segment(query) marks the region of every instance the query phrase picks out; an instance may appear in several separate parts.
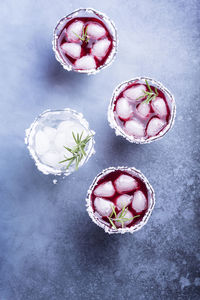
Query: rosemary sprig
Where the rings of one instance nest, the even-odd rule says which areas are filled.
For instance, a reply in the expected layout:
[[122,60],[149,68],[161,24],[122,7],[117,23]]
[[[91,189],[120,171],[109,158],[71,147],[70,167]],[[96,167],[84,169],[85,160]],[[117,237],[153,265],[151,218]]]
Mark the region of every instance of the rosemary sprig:
[[[140,217],[140,215],[137,215],[133,217],[129,218],[125,218],[126,213],[128,209],[128,208],[125,209],[126,206],[123,207],[121,212],[117,218],[117,212],[116,214],[115,208],[114,206],[110,206],[112,207],[112,212],[110,216],[108,218],[111,225],[114,229],[117,229],[114,223],[114,221],[116,222],[120,222],[122,224],[122,228],[124,228],[124,223],[125,221],[129,221],[134,219],[138,217]],[[114,218],[113,216],[114,214]]]
[[87,35],[87,26],[84,31],[84,27],[83,26],[82,35],[83,36],[80,36],[73,31],[74,34],[83,42],[88,43],[89,39],[89,37]]
[[158,92],[156,86],[155,88],[155,92],[153,92],[147,80],[145,80],[147,87],[148,87],[148,91],[144,91],[143,89],[143,92],[144,94],[136,99],[137,100],[139,100],[145,97],[147,98],[142,102],[149,104],[148,103],[153,100],[158,96]]
[[88,142],[89,142],[93,135],[87,135],[87,137],[83,139],[82,140],[83,132],[81,134],[77,133],[76,137],[74,132],[72,132],[72,135],[74,140],[76,144],[72,149],[65,146],[63,147],[73,155],[69,158],[65,157],[66,158],[58,163],[63,163],[68,162],[66,169],[67,170],[73,162],[75,162],[76,170],[77,170],[81,161],[84,156],[86,156],[85,148]]

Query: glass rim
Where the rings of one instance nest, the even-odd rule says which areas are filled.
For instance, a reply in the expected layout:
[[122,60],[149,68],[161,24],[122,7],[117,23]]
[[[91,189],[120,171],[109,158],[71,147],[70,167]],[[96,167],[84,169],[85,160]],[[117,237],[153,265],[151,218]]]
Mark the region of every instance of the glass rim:
[[65,108],[63,109],[48,109],[44,111],[36,117],[29,127],[29,128],[25,130],[25,144],[26,144],[29,151],[29,153],[31,157],[35,162],[35,164],[39,171],[46,175],[62,175],[67,176],[74,172],[76,170],[75,169],[70,171],[68,170],[62,169],[58,169],[41,162],[32,144],[34,140],[35,135],[37,131],[36,128],[40,121],[44,115],[54,113],[54,114],[58,114],[64,112],[71,114],[72,114],[76,117],[78,122],[92,135],[91,142],[89,148],[86,152],[86,156],[82,163],[80,163],[79,167],[83,166],[95,152],[94,147],[95,142],[94,138],[95,132],[89,128],[89,124],[87,120],[83,117],[83,114],[78,112],[75,110],[69,108]]
[[[108,120],[110,127],[115,130],[115,134],[118,136],[119,135],[123,137],[128,141],[132,143],[141,144],[145,144],[150,143],[156,140],[163,138],[166,133],[173,127],[175,119],[176,113],[176,106],[175,99],[173,95],[162,83],[157,80],[150,78],[151,77],[139,76],[141,77],[136,77],[132,79],[121,82],[114,90],[108,107],[108,113],[107,111]],[[114,116],[114,107],[116,99],[118,96],[129,83],[133,83],[138,80],[146,80],[154,85],[159,89],[166,95],[168,96],[171,101],[171,106],[172,104],[170,119],[168,123],[164,128],[164,129],[160,131],[158,135],[150,137],[151,138],[146,139],[142,138],[138,138],[138,139],[133,136],[126,134],[122,128],[117,123]]]
[[[111,234],[116,234],[133,233],[141,229],[148,221],[155,205],[155,193],[153,188],[147,179],[142,172],[134,167],[127,167],[124,166],[120,167],[110,167],[103,170],[98,174],[97,175],[94,179],[88,190],[86,200],[86,209],[89,215],[89,216],[96,225],[103,229],[106,233]],[[104,223],[96,216],[94,211],[92,207],[92,203],[91,196],[95,186],[97,185],[98,180],[105,176],[106,175],[117,170],[127,171],[132,174],[136,174],[144,183],[150,195],[148,199],[149,202],[150,200],[150,204],[142,220],[138,223],[137,223],[130,227],[120,228],[115,229],[110,227]]]
[[[69,14],[63,17],[58,21],[56,26],[53,32],[53,42],[52,40],[53,49],[55,56],[56,60],[61,64],[64,69],[68,71],[72,71],[80,73],[84,73],[89,75],[98,73],[101,70],[111,65],[116,57],[118,45],[118,39],[117,30],[115,25],[113,21],[105,14],[95,9],[91,8],[78,8]],[[111,35],[112,35],[113,47],[105,63],[97,68],[88,70],[76,70],[71,64],[66,62],[61,56],[59,52],[57,44],[59,37],[58,33],[62,32],[63,27],[59,29],[59,26],[63,26],[63,24],[66,20],[71,18],[77,15],[81,11],[85,12],[94,13],[98,18],[103,19],[103,20],[106,24]]]

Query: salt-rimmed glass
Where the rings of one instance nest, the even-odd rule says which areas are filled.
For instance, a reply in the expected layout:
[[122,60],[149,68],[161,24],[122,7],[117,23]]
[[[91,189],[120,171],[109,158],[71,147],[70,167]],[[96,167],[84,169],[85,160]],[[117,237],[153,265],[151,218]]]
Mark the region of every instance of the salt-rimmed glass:
[[47,126],[54,128],[56,128],[61,122],[66,121],[72,121],[77,123],[77,125],[81,125],[85,132],[92,137],[85,148],[86,156],[83,157],[79,165],[79,167],[86,163],[91,156],[91,155],[95,153],[94,148],[94,140],[93,135],[94,137],[95,132],[89,128],[89,123],[84,119],[82,114],[77,112],[74,110],[67,108],[61,110],[47,110],[38,116],[31,125],[26,131],[25,143],[26,143],[29,150],[31,156],[34,160],[37,167],[41,172],[45,174],[62,175],[68,176],[75,171],[75,164],[73,164],[66,170],[66,164],[59,164],[60,168],[55,168],[43,163],[40,158],[36,151],[35,146],[35,137],[38,131]]
[[[104,170],[96,176],[88,191],[86,201],[86,205],[88,213],[93,222],[104,230],[106,233],[113,234],[119,233],[123,234],[129,232],[129,233],[133,233],[137,231],[143,227],[147,222],[153,210],[155,203],[155,194],[153,189],[146,177],[142,174],[142,172],[133,167],[111,167]],[[95,213],[93,209],[92,202],[92,193],[94,189],[97,185],[99,180],[103,178],[108,174],[116,171],[118,171],[116,170],[125,171],[131,175],[132,175],[139,178],[145,185],[147,189],[148,195],[148,207],[146,212],[144,216],[141,221],[137,221],[139,222],[134,224],[130,227],[120,228],[115,229],[112,227],[108,226],[108,223],[99,218]]]
[[[98,11],[91,8],[81,8],[76,10],[68,15],[62,18],[58,23],[54,31],[53,40],[53,51],[54,49],[56,59],[60,62],[64,69],[68,71],[72,70],[80,73],[95,74],[101,70],[102,69],[109,66],[113,61],[116,55],[117,51],[117,33],[116,28],[112,20],[104,14]],[[103,22],[112,37],[113,45],[111,52],[108,57],[105,63],[97,68],[88,70],[78,70],[74,69],[73,65],[69,62],[63,53],[60,47],[60,36],[62,32],[63,29],[70,20],[79,17],[91,17],[96,18]]]
[[[108,108],[108,120],[110,127],[114,129],[117,136],[120,135],[130,142],[133,143],[142,144],[149,143],[158,139],[162,138],[172,127],[174,123],[176,112],[176,108],[174,96],[171,93],[167,88],[163,86],[163,84],[158,81],[151,78],[145,77],[139,77],[126,81],[125,81],[118,85],[114,91]],[[126,133],[123,129],[117,122],[115,118],[114,111],[115,103],[117,98],[122,91],[129,85],[135,82],[145,84],[145,79],[151,85],[152,85],[163,92],[167,100],[167,102],[169,106],[170,112],[170,116],[169,120],[167,124],[157,135],[153,136],[150,137],[146,139],[142,137],[143,138],[137,138],[133,136],[126,134]]]

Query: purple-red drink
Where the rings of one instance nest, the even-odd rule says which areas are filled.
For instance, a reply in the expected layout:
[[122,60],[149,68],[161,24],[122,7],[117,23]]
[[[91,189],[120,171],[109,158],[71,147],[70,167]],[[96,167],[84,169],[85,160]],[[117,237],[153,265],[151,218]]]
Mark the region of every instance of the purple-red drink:
[[153,190],[148,182],[141,172],[133,168],[110,168],[102,172],[102,174],[98,175],[89,191],[87,202],[88,204],[88,211],[91,217],[96,224],[104,228],[104,230],[110,233],[117,233],[132,232],[139,229],[144,225],[152,210],[154,203],[154,194]]
[[161,84],[152,79],[144,78],[137,78],[121,84],[115,91],[109,108],[108,116],[111,127],[116,128],[116,133],[126,137],[129,141],[139,143],[146,143],[154,140],[164,135],[171,127],[173,123],[175,115],[175,102],[173,97],[169,91]]
[[90,73],[95,72],[111,62],[115,54],[116,42],[116,34],[112,22],[106,17],[90,9],[81,9],[62,19],[56,27],[54,41],[54,50],[56,53],[56,57],[66,69],[72,69],[79,72]]

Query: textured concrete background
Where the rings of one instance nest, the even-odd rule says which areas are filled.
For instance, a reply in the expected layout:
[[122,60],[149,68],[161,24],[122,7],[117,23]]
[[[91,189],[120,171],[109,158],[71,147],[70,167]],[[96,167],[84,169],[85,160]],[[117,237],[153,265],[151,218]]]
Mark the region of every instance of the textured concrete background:
[[[200,115],[199,96],[200,92],[199,79],[199,29],[200,21],[199,16],[200,4],[198,0],[183,1],[179,0],[82,1],[44,0],[30,1],[0,0],[0,7],[0,93],[1,135],[0,186],[0,261],[1,269],[0,300],[9,300],[118,299],[181,299],[196,300],[200,298],[200,279],[199,268],[200,264],[199,177],[199,141]],[[70,107],[83,113],[96,133],[96,155],[91,158],[87,165],[69,177],[53,185],[51,176],[42,175],[35,167],[24,144],[24,131],[38,114],[49,108],[63,108]],[[85,198],[88,187],[97,173],[106,167],[119,165],[134,166],[144,172],[155,189],[157,202],[153,213],[147,225],[140,231],[133,235],[109,236],[92,223],[85,210]],[[161,140],[148,145],[133,145],[114,135],[107,122],[106,115],[107,107],[113,90],[118,83],[139,75],[146,75],[159,80],[175,94],[177,106],[177,116],[174,128]],[[89,76],[65,72],[55,59],[51,48],[52,32],[57,20],[80,6],[93,7],[107,14],[113,19],[118,29],[120,43],[117,57],[113,65],[96,76]]]

